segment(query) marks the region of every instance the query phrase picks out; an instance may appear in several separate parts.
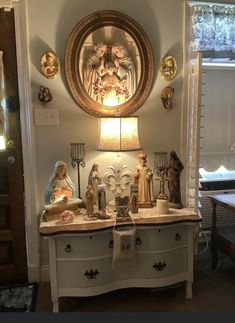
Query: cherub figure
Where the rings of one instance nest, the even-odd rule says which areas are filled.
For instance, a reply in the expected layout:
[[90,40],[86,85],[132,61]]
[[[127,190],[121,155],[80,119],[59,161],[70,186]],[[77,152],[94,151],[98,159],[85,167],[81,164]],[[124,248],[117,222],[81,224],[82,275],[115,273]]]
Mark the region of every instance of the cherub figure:
[[161,98],[163,103],[164,108],[166,108],[168,110],[172,110],[173,108],[172,100],[174,92],[174,88],[170,87],[165,87],[162,92],[161,94]]
[[45,87],[41,85],[40,88],[40,92],[38,93],[38,97],[39,101],[43,103],[47,103],[51,101],[52,101],[52,96],[50,91],[48,87]]

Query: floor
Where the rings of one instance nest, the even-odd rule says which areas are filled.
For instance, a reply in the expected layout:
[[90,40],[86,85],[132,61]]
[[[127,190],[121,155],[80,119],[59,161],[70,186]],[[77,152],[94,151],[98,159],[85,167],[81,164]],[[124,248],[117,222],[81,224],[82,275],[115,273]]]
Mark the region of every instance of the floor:
[[[89,297],[82,297],[60,298],[59,304],[60,308],[60,312],[231,312],[235,311],[235,263],[223,255],[220,255],[220,259],[218,267],[213,272],[210,268],[210,256],[208,251],[201,255],[195,256],[193,293],[193,297],[190,301],[185,299],[185,292],[184,283],[179,284],[165,288],[157,289],[133,288],[120,290],[97,296]],[[50,296],[50,286],[48,282],[40,283],[36,308],[36,312],[52,312],[52,304]]]

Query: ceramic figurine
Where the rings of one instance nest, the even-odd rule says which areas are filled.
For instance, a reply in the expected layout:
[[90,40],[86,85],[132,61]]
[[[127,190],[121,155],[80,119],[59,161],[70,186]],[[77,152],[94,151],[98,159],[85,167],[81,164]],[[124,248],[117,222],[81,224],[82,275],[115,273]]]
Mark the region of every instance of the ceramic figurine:
[[85,200],[87,213],[88,217],[92,217],[93,216],[94,208],[94,192],[91,185],[89,185],[88,184],[87,189],[85,196]]
[[98,171],[98,164],[94,163],[89,174],[88,181],[88,185],[91,185],[92,188],[94,193],[94,204],[97,205],[98,203],[98,185],[101,184],[101,178]]
[[47,188],[45,194],[45,202],[46,204],[55,203],[64,200],[77,198],[77,192],[75,186],[72,181],[67,172],[67,166],[65,162],[63,161],[57,161],[55,164],[53,173],[49,180]]
[[172,208],[183,208],[183,206],[181,200],[180,179],[180,175],[184,167],[182,163],[174,150],[170,152],[170,157],[167,168],[168,186],[170,196],[169,197],[169,206]]
[[138,186],[138,207],[142,208],[153,207],[154,196],[153,193],[153,173],[151,169],[147,166],[147,155],[143,152],[141,152],[139,156],[139,164],[136,168],[134,175],[135,184],[139,185]]
[[66,210],[62,212],[61,215],[61,221],[66,224],[71,223],[75,220],[74,219],[75,215],[73,211],[69,210]]
[[165,87],[167,88],[164,88],[161,94],[161,98],[163,103],[164,108],[166,108],[168,110],[172,110],[173,108],[172,100],[174,92],[174,88],[170,87]]
[[131,213],[138,213],[138,185],[132,184],[130,187],[130,193],[131,191],[130,200],[130,207]]
[[43,103],[47,103],[51,101],[52,101],[52,96],[50,91],[48,87],[40,86],[40,92],[38,93],[38,97],[39,101]]
[[105,210],[106,208],[106,188],[105,184],[99,184],[98,187],[98,210]]

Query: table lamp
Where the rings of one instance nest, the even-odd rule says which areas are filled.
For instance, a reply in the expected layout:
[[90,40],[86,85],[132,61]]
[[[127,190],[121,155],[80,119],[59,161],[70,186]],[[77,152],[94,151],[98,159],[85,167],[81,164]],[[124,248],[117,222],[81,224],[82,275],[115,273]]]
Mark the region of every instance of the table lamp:
[[[102,151],[116,152],[127,151],[136,151],[141,149],[139,140],[138,129],[138,117],[134,116],[129,117],[105,117],[99,119],[99,130],[97,150]],[[124,191],[129,188],[133,178],[132,172],[128,170],[126,165],[124,165],[119,154],[118,153],[114,160],[112,166],[108,166],[109,170],[104,174],[103,180],[106,185],[107,190],[112,191],[115,197],[115,200],[122,201],[120,198]],[[110,201],[111,205],[116,206],[115,201]],[[117,213],[117,217],[125,217],[125,213],[123,216]],[[127,201],[126,198],[123,203]]]

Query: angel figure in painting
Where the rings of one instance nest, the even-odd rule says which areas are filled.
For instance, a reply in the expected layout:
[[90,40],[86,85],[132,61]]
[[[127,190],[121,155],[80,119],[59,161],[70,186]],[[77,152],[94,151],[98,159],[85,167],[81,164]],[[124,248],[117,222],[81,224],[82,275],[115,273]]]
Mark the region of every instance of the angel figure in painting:
[[184,167],[182,163],[174,150],[170,152],[170,157],[167,168],[168,187],[169,191],[169,206],[172,208],[183,208],[183,206],[181,200],[180,179],[180,175]]
[[143,208],[152,207],[153,205],[154,198],[153,191],[153,173],[151,169],[147,166],[147,155],[143,152],[141,152],[139,156],[139,164],[136,168],[134,175],[135,184],[139,185],[138,186],[138,207]]
[[72,181],[67,172],[67,166],[65,162],[63,161],[57,161],[55,164],[53,173],[49,180],[47,188],[45,194],[45,203],[47,204],[54,203],[62,201],[66,201],[65,202],[69,199],[73,199],[77,198],[77,192],[75,186]]
[[95,101],[96,95],[94,92],[94,85],[96,84],[97,80],[103,72],[104,66],[103,57],[106,50],[106,45],[102,43],[98,43],[98,44],[94,46],[92,54],[89,57],[87,61],[84,66],[83,75],[83,80],[84,86],[87,92],[90,95],[91,99],[92,97]]
[[119,43],[114,43],[112,46],[113,59],[117,68],[117,73],[121,79],[125,77],[127,81],[126,82],[128,91],[130,96],[131,96],[135,93],[137,86],[137,78],[135,65],[133,59],[129,56],[125,47]]

